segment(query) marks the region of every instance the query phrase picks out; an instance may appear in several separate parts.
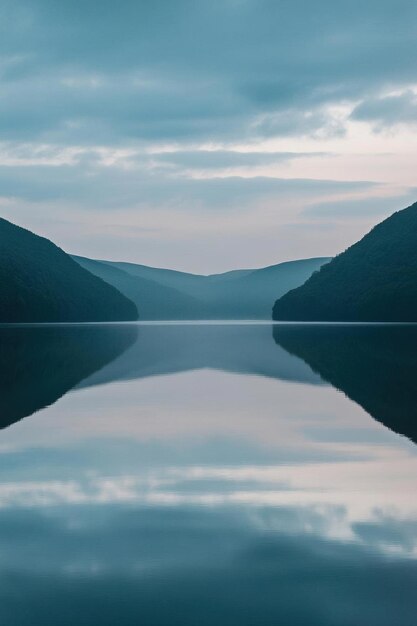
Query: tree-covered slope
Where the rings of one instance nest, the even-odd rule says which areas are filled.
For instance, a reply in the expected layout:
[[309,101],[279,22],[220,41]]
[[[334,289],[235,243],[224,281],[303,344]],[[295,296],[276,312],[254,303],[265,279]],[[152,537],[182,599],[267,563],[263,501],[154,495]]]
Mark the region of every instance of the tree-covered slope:
[[0,219],[0,322],[69,322],[131,320],[137,319],[138,315],[136,306],[116,289],[79,266],[71,257],[47,239],[36,235],[3,219]]
[[411,206],[394,214],[371,230],[364,238],[328,263],[310,277],[304,285],[287,293],[276,302],[273,311],[273,319],[278,320],[311,321],[417,321],[417,202]]

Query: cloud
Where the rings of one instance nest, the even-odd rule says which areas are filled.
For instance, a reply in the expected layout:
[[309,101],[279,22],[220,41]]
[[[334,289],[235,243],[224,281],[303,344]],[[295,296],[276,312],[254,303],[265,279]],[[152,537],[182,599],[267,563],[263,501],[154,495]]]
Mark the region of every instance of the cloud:
[[385,129],[400,125],[417,125],[417,95],[413,90],[408,90],[400,94],[382,97],[377,97],[366,99],[353,110],[351,117],[356,120],[371,122],[377,131],[381,131]]
[[67,203],[74,201],[87,203],[90,208],[125,209],[129,207],[175,207],[194,212],[204,208],[209,210],[243,208],[268,197],[276,202],[290,195],[311,200],[312,196],[370,190],[377,185],[368,181],[342,181],[282,178],[261,176],[242,177],[238,176],[216,176],[208,178],[171,177],[143,169],[108,168],[82,161],[74,165],[50,166],[31,165],[24,168],[17,166],[0,166],[0,188],[3,196],[32,201],[63,200]]
[[[89,153],[69,164],[21,165],[0,166],[1,212],[3,217],[49,238],[69,252],[95,258],[122,259],[152,265],[181,268],[192,271],[205,273],[240,267],[269,265],[285,260],[335,254],[348,245],[373,224],[373,214],[364,213],[362,220],[334,233],[334,216],[313,220],[303,213],[309,206],[333,201],[336,205],[343,200],[373,197],[383,193],[383,186],[367,181],[320,180],[257,175],[255,162],[267,162],[270,156],[248,156],[247,162],[253,162],[251,176],[236,175],[239,168],[214,169],[217,157],[232,164],[236,155],[227,153],[213,156],[205,154],[195,159],[196,170],[192,168],[193,154],[168,155],[166,164],[163,155],[158,155],[153,168],[129,157],[120,164],[104,165],[97,155]],[[331,228],[332,236],[323,242],[323,234]],[[237,163],[244,161],[238,154]]]
[[[328,105],[360,99],[389,85],[401,85],[416,82],[417,72],[415,64],[417,5],[412,1],[372,0],[364,4],[355,0],[348,5],[321,0],[320,10],[308,0],[280,3],[270,0],[228,0],[210,2],[182,0],[125,2],[115,10],[114,3],[76,0],[61,2],[59,11],[51,0],[25,0],[17,5],[9,1],[4,4],[0,50],[3,60],[1,113],[9,121],[1,127],[2,137],[59,139],[67,142],[104,143],[138,140],[226,139],[248,137],[267,132],[278,135],[313,133],[329,127]],[[331,132],[341,133],[343,124],[330,122]]]
[[[380,144],[369,144],[370,128],[383,124],[412,128],[414,120],[413,86],[417,84],[417,32],[417,4],[412,0],[353,0],[349,3],[263,0],[127,0],[116,7],[112,0],[64,0],[58,5],[51,0],[2,1],[0,11],[0,184],[1,206],[4,216],[54,239],[65,248],[86,255],[128,256],[129,260],[175,266],[204,272],[228,269],[239,264],[270,264],[287,258],[334,254],[365,232],[376,213],[366,208],[367,222],[353,209],[350,226],[328,243],[324,232],[332,229],[334,215],[322,216],[322,232],[307,221],[302,209],[332,203],[346,214],[353,194],[365,199],[375,195],[376,182],[402,177],[403,188],[413,184],[401,158],[408,135],[399,139],[388,165],[374,160],[372,152],[381,153]],[[367,135],[357,131],[357,120],[366,118]],[[292,224],[297,243],[285,241]],[[404,94],[384,103],[381,94]],[[150,234],[163,232],[164,247],[160,247],[161,239]],[[354,154],[366,152],[359,166]],[[229,251],[221,260],[218,248]],[[140,246],[131,239],[139,232]]]
[[252,168],[282,163],[286,163],[303,158],[314,158],[318,156],[326,155],[326,153],[310,152],[266,152],[227,150],[178,150],[152,153],[147,159],[147,164],[152,163],[153,167],[170,168],[175,168],[180,170],[229,170],[243,167]]
[[358,198],[351,198],[344,200],[329,201],[313,203],[303,211],[304,215],[317,218],[339,218],[343,219],[355,217],[376,216],[385,216],[412,204],[417,196],[417,188],[411,188],[402,194],[400,189],[394,197],[391,193],[385,196],[379,196],[377,195],[366,198],[362,197]]

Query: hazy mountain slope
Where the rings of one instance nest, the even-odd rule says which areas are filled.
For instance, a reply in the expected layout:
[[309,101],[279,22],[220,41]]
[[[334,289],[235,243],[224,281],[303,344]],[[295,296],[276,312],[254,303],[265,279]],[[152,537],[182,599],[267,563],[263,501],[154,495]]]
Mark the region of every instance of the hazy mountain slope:
[[213,315],[222,314],[226,317],[232,318],[241,316],[252,319],[270,319],[273,304],[277,296],[285,293],[289,290],[303,284],[311,275],[315,271],[330,260],[329,258],[314,258],[287,262],[255,270],[232,279],[216,282],[212,287],[213,292],[212,307]]
[[131,320],[138,317],[136,306],[113,287],[83,269],[61,249],[45,238],[38,236],[3,219],[0,219],[0,322],[53,322]]
[[123,269],[119,268],[119,264],[115,264],[88,259],[83,257],[73,256],[73,259],[90,272],[114,286],[140,308],[140,320],[177,319],[193,319],[197,317],[202,317],[201,304],[195,299],[175,289],[131,273]]
[[328,262],[330,258],[319,258],[287,262],[259,269],[239,269],[220,274],[206,276],[127,263],[106,262],[107,264],[124,270],[135,276],[151,279],[158,283],[175,289],[204,303],[202,316],[208,318],[224,318],[239,319],[251,317],[258,319],[270,319],[272,307],[278,293],[283,294],[287,291],[302,284],[308,279],[312,272],[320,268],[322,264]]
[[417,202],[406,209],[397,212],[374,228],[362,239],[323,267],[302,286],[289,292],[276,302],[272,317],[277,320],[370,321],[417,321]]
[[230,271],[223,274],[205,276],[120,262],[94,261],[84,258],[74,257],[81,265],[115,286],[124,294],[139,304],[142,319],[270,319],[272,307],[277,295],[304,283],[310,275],[330,259],[326,258],[309,259],[289,262],[254,270],[247,269]]
[[148,280],[152,280],[162,285],[183,291],[185,293],[190,293],[197,284],[200,283],[203,276],[199,275],[170,269],[158,268],[137,264],[125,262],[104,261],[103,262],[112,267],[116,267],[128,273],[133,276],[143,278]]

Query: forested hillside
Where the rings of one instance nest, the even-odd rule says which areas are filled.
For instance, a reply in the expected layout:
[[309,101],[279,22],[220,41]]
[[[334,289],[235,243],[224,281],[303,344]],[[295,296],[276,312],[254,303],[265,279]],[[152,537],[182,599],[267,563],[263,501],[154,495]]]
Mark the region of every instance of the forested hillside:
[[274,306],[273,315],[274,320],[315,321],[417,321],[417,202],[406,209],[397,212],[374,228],[360,241],[325,265],[300,287],[289,292],[279,299]]
[[116,289],[79,266],[69,255],[45,238],[38,236],[3,219],[0,219],[0,322],[54,322],[130,320],[138,319],[137,307]]

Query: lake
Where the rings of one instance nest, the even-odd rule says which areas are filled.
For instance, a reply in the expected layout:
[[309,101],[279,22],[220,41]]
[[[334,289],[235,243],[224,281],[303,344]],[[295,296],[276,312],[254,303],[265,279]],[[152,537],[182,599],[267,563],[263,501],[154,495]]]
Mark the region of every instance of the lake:
[[417,325],[348,325],[240,323],[142,324],[11,326],[0,327],[0,623],[5,626],[157,626],[415,626],[417,604]]

